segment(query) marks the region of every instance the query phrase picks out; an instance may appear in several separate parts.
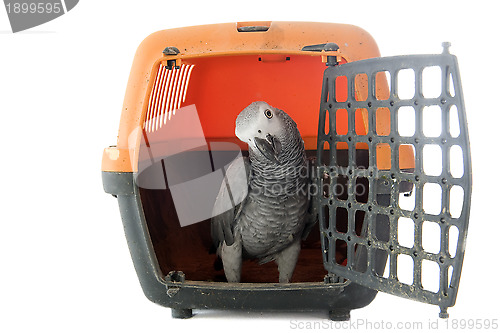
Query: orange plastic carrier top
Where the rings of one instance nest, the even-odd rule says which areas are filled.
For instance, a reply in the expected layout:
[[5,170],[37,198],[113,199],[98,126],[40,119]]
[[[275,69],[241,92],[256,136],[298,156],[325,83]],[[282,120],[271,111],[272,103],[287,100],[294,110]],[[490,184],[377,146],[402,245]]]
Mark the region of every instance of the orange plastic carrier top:
[[[235,120],[240,111],[253,101],[262,100],[287,112],[297,123],[307,150],[316,150],[320,100],[326,56],[336,56],[340,64],[380,56],[376,43],[368,33],[357,26],[329,23],[287,22],[240,22],[179,28],[160,31],[148,36],[140,45],[136,53],[127,86],[120,122],[117,145],[103,150],[102,171],[115,172],[137,172],[140,137],[147,124],[151,113],[151,104],[158,93],[155,83],[164,72],[164,67],[172,59],[183,69],[183,96],[179,96],[178,107],[195,104],[206,140],[230,141],[238,144],[244,151],[248,148],[234,136]],[[414,153],[410,148],[400,151],[400,168],[414,168]],[[304,46],[336,42],[340,51],[301,51]],[[377,133],[390,132],[390,123],[388,111],[377,115]],[[390,150],[377,152],[377,164],[380,169],[390,168]],[[360,117],[356,116],[356,133],[366,135],[367,115],[360,111]],[[347,131],[347,114],[337,116],[337,132]],[[356,84],[356,93],[361,96],[368,93],[361,88],[366,82],[359,80]],[[168,46],[179,49],[179,54],[165,55],[161,52]],[[376,94],[388,94],[388,84],[377,84],[378,89],[386,89]],[[265,27],[256,31],[244,28],[253,26]],[[344,91],[338,90],[336,95],[347,94],[347,84]],[[386,80],[382,77],[376,80]]]

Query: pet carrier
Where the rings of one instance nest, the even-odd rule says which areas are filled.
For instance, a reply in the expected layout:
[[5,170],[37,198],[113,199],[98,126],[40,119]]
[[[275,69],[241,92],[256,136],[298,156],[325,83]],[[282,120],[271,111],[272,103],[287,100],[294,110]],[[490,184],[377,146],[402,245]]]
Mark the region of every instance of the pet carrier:
[[[367,32],[355,26],[328,23],[280,22],[244,22],[190,27],[160,31],[147,37],[138,48],[127,87],[116,145],[105,149],[102,164],[103,189],[117,198],[132,259],[144,293],[151,301],[172,308],[173,317],[191,317],[192,309],[299,310],[327,310],[331,320],[347,320],[351,310],[368,305],[380,291],[440,306],[442,318],[447,316],[447,309],[455,303],[465,247],[471,190],[470,156],[466,121],[457,62],[445,43],[442,54],[381,58],[376,44]],[[247,105],[259,99],[284,110],[296,121],[304,140],[306,152],[311,161],[312,181],[317,191],[311,194],[318,213],[318,222],[304,242],[291,284],[278,283],[276,266],[271,263],[260,265],[252,261],[244,262],[241,283],[227,283],[210,238],[210,219],[215,197],[223,180],[223,170],[234,158],[248,155],[248,149],[234,134],[236,115]]]

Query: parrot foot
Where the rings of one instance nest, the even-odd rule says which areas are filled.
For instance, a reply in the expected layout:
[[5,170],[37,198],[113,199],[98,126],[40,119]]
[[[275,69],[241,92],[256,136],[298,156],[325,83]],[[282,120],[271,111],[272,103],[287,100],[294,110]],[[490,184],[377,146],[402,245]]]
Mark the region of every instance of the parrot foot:
[[277,255],[275,260],[278,266],[279,276],[279,283],[289,283],[293,274],[301,248],[301,240],[302,239],[298,238],[287,248],[282,251]]
[[241,239],[237,236],[234,242],[230,247],[224,242],[221,249],[221,257],[223,264],[224,271],[226,278],[228,282],[240,282],[241,277],[242,261],[242,250]]

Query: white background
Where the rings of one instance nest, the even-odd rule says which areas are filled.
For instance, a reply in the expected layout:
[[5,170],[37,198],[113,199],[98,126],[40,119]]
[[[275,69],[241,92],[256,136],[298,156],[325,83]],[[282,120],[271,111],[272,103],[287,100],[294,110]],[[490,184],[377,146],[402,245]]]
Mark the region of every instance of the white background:
[[[467,248],[457,305],[449,310],[451,319],[499,319],[496,246],[500,235],[499,219],[494,209],[498,207],[497,180],[493,174],[498,166],[496,141],[499,127],[498,104],[499,55],[498,50],[498,8],[488,1],[301,1],[211,1],[82,1],[67,14],[51,22],[17,34],[11,34],[5,10],[0,7],[0,276],[0,332],[86,332],[90,331],[147,332],[200,329],[225,331],[288,330],[300,325],[327,324],[325,313],[260,313],[200,311],[190,320],[172,320],[169,309],[150,303],[142,293],[127,248],[116,200],[102,191],[100,164],[103,147],[115,144],[124,93],[135,50],[144,37],[158,30],[191,25],[255,20],[310,21],[348,23],[360,26],[372,34],[384,56],[419,53],[440,53],[443,40],[452,42],[451,52],[458,55],[469,124],[474,178],[473,197]],[[379,294],[370,306],[352,312],[352,320],[364,319],[376,323],[421,322],[424,328],[439,315],[437,307]]]

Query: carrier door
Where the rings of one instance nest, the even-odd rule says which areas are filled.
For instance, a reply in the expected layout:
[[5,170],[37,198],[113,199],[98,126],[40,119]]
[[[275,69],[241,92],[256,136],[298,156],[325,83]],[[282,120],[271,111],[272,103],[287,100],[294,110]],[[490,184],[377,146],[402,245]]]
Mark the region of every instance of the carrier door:
[[423,302],[441,306],[441,317],[448,317],[447,308],[455,305],[463,261],[469,216],[472,180],[468,132],[457,60],[448,50],[449,45],[445,44],[443,54],[401,56],[371,59],[338,65],[332,64],[325,70],[324,75],[318,134],[318,175],[316,185],[322,190],[317,198],[324,266],[331,273],[372,289]]

